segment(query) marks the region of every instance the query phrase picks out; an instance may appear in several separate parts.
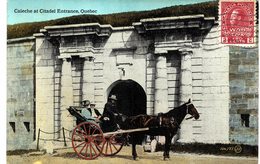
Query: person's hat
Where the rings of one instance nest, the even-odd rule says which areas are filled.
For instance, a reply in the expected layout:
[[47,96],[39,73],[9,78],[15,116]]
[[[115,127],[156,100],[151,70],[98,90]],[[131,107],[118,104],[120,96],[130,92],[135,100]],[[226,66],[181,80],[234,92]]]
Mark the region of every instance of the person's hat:
[[116,100],[117,100],[116,95],[111,95],[109,98],[109,99]]
[[83,99],[82,104],[87,105],[91,104],[90,103],[90,101],[88,100],[84,100]]
[[96,104],[92,101],[91,103],[90,101],[90,105],[94,105]]

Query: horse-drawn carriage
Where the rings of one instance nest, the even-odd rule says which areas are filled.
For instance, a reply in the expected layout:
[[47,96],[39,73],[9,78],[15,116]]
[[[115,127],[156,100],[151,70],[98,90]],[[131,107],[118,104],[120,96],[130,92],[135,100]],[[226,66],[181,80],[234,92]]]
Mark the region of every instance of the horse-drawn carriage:
[[133,147],[132,155],[135,160],[137,156],[135,148],[136,143],[134,138],[141,133],[145,133],[151,135],[161,135],[165,136],[166,140],[164,154],[164,159],[169,158],[169,154],[170,144],[172,137],[176,134],[179,127],[182,121],[187,114],[193,115],[191,116],[198,120],[199,115],[195,107],[189,101],[180,106],[158,116],[141,115],[129,117],[120,125],[121,129],[114,129],[111,131],[107,131],[105,128],[106,122],[98,123],[89,118],[84,117],[78,112],[77,108],[72,106],[68,108],[69,113],[77,118],[77,125],[74,129],[72,133],[72,146],[77,155],[82,158],[87,160],[96,159],[99,155],[110,156],[116,155],[121,150],[124,145],[126,141],[126,136],[129,134],[132,138],[132,149]]
[[122,149],[124,142],[124,138],[121,133],[112,132],[104,133],[103,134],[102,126],[94,121],[94,119],[83,117],[78,111],[76,107],[71,107],[67,108],[71,115],[75,116],[77,120],[76,119],[77,124],[72,133],[72,147],[79,157],[89,160],[97,158],[100,154],[102,154],[106,156],[111,156],[116,154]]

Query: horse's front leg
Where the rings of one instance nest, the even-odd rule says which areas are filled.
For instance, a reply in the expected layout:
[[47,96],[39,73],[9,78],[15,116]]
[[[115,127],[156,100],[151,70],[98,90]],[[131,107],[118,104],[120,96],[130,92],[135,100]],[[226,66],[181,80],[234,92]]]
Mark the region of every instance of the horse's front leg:
[[135,161],[137,158],[136,145],[135,137],[132,135],[132,156]]
[[169,159],[170,158],[169,153],[170,149],[171,139],[173,137],[167,136],[165,136],[165,143],[163,157],[164,155],[164,160]]
[[135,161],[137,158],[136,147],[136,143],[133,142],[132,145],[132,156]]

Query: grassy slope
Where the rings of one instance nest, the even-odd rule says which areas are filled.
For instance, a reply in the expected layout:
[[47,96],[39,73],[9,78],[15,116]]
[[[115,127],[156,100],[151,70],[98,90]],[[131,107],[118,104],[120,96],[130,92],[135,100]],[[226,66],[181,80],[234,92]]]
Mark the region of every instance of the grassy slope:
[[45,26],[70,24],[89,23],[98,22],[101,24],[110,24],[115,27],[122,26],[127,26],[132,25],[133,22],[137,22],[144,18],[166,17],[171,16],[191,15],[194,14],[203,14],[206,16],[213,16],[217,18],[218,12],[218,4],[217,0],[212,2],[207,2],[195,4],[175,6],[169,7],[153,10],[148,11],[130,12],[102,15],[80,15],[68,17],[47,21],[28,23],[23,23],[11,25],[7,25],[7,35],[8,39],[22,37],[31,36],[35,33],[39,33],[37,32]]

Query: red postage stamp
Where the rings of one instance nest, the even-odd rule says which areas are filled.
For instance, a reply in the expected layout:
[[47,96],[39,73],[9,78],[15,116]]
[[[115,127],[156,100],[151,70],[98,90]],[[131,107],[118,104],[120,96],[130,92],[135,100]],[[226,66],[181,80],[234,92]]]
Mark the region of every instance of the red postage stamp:
[[223,44],[240,45],[250,45],[255,44],[255,29],[256,31],[255,22],[255,18],[256,4],[255,0],[220,0],[219,9],[220,14],[221,34],[221,43]]

